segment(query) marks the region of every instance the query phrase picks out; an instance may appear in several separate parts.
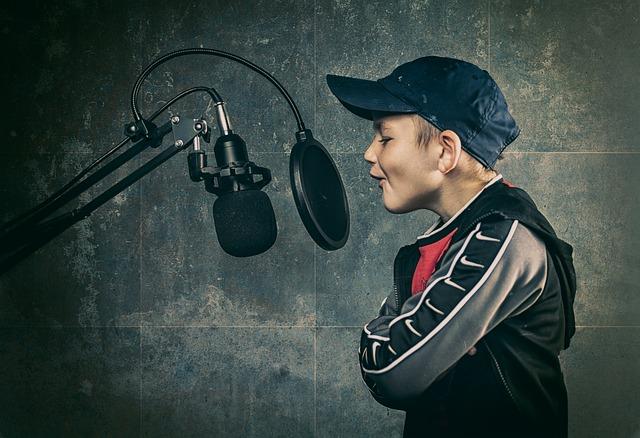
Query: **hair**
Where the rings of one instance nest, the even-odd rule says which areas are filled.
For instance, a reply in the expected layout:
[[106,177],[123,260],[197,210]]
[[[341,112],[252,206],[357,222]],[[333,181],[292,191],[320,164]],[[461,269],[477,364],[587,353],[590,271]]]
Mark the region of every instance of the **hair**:
[[[430,142],[437,139],[439,135],[442,131],[422,117],[416,113],[412,113],[413,122],[416,129],[416,141],[419,148],[426,149]],[[488,168],[484,166],[484,164],[477,160],[463,149],[463,153],[460,158],[469,161],[471,171],[477,179],[486,180],[488,181],[496,175],[498,171],[494,168]],[[504,159],[502,153],[498,156],[497,160],[501,160]]]

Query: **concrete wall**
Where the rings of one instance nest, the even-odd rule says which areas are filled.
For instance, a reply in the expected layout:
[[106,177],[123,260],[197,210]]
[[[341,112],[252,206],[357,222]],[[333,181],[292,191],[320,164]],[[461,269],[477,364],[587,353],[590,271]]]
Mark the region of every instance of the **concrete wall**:
[[[189,180],[184,152],[0,277],[0,436],[173,436],[400,437],[404,413],[379,406],[369,395],[360,378],[356,353],[361,326],[372,318],[391,287],[392,260],[399,245],[410,243],[437,218],[427,210],[400,216],[387,213],[362,154],[372,135],[371,124],[346,112],[331,95],[323,78],[328,72],[376,79],[399,64],[427,54],[460,57],[487,69],[501,86],[524,133],[507,150],[498,168],[505,177],[530,193],[562,238],[573,244],[578,281],[576,312],[578,328],[571,348],[560,355],[569,392],[571,437],[631,437],[640,435],[640,251],[640,149],[636,134],[640,111],[640,3],[636,1],[406,1],[350,0],[167,2],[18,2],[0,7],[0,32],[3,50],[0,162],[0,220],[4,222],[42,201],[122,138],[123,125],[130,120],[129,93],[137,74],[156,56],[178,48],[201,46],[229,51],[252,60],[276,76],[289,89],[308,125],[334,156],[344,180],[351,209],[351,236],[344,249],[329,253],[314,245],[299,219],[289,187],[288,160],[296,124],[287,106],[269,83],[241,65],[217,58],[183,58],[164,65],[146,81],[140,106],[147,115],[184,87],[213,84],[225,99],[235,128],[247,141],[252,161],[272,169],[273,181],[267,188],[278,220],[279,238],[268,253],[240,261],[222,252],[216,240],[211,209],[214,197]],[[214,115],[205,96],[191,96],[171,111],[185,116]],[[149,150],[117,174],[120,178],[157,153]],[[112,178],[89,193],[96,195],[117,179]]]

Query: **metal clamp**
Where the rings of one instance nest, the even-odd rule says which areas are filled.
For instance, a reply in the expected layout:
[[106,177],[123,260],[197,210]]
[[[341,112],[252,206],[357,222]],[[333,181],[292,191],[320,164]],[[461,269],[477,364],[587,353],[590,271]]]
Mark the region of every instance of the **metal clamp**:
[[200,141],[199,136],[207,142],[210,142],[210,132],[206,121],[202,119],[193,119],[184,121],[178,116],[176,115],[171,117],[172,130],[174,139],[174,145],[176,148],[183,149],[194,143],[195,150],[200,150]]

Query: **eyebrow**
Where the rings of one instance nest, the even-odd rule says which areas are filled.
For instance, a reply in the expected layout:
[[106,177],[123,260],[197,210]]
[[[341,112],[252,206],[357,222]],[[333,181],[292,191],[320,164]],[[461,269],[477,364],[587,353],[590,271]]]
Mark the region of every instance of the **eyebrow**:
[[381,131],[381,128],[389,127],[381,120],[377,120],[373,122],[373,127],[375,131]]

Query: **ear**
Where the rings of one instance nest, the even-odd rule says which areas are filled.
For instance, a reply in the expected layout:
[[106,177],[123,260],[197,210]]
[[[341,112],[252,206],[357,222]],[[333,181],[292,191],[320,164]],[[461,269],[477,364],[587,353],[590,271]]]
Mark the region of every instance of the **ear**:
[[461,152],[461,142],[459,137],[453,130],[444,130],[439,135],[439,139],[442,149],[440,157],[438,161],[438,169],[444,174],[448,173],[456,167],[460,158]]

